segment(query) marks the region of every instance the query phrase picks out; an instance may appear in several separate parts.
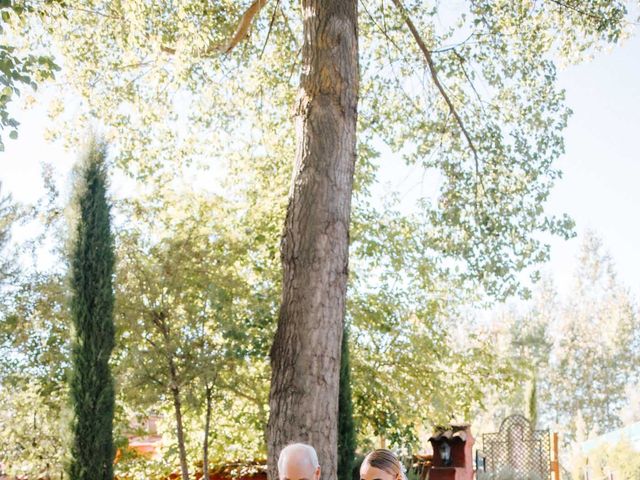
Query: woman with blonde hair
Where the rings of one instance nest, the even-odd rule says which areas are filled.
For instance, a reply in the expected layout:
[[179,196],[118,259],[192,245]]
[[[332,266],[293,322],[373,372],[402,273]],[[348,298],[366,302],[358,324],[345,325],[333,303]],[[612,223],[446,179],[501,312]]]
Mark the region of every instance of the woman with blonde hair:
[[396,455],[388,449],[378,449],[369,453],[364,459],[360,468],[360,480],[406,480],[402,465]]

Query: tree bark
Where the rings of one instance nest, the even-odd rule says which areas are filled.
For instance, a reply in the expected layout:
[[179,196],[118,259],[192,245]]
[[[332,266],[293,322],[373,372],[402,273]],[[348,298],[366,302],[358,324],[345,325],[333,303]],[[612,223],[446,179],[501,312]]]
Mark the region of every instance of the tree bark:
[[183,427],[182,410],[180,390],[178,382],[178,376],[173,359],[169,358],[169,362],[170,380],[171,384],[170,388],[173,399],[176,424],[176,430],[179,452],[179,456],[181,469],[182,480],[189,480],[188,464],[185,446],[184,431]]
[[212,410],[212,389],[211,385],[207,383],[205,387],[206,402],[205,423],[204,433],[203,448],[203,480],[210,480],[209,475],[209,463],[208,452],[209,442],[210,422]]
[[272,375],[270,397],[270,417],[267,431],[269,470],[269,479],[277,479],[277,457],[283,446],[296,440],[313,444],[318,453],[324,480],[335,479],[337,474],[337,420],[341,340],[343,331],[348,265],[349,228],[356,148],[356,130],[358,83],[357,0],[302,0],[304,32],[300,89],[296,110],[297,153],[281,247],[283,270],[283,294],[277,330],[271,352]]

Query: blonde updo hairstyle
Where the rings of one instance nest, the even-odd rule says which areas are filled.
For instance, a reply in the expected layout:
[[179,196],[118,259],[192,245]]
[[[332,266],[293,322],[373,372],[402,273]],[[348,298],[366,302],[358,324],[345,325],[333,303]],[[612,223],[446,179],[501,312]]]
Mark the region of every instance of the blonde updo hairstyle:
[[390,474],[395,478],[402,480],[407,480],[404,471],[403,467],[398,458],[392,451],[385,449],[377,449],[368,454],[363,461],[363,465],[367,465],[384,471]]

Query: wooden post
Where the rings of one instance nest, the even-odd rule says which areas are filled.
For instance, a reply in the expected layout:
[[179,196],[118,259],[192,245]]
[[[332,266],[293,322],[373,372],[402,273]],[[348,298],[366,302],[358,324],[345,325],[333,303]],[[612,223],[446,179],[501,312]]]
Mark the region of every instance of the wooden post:
[[558,438],[558,433],[554,432],[552,437],[553,451],[553,458],[551,462],[551,469],[554,475],[554,480],[560,480],[560,472]]

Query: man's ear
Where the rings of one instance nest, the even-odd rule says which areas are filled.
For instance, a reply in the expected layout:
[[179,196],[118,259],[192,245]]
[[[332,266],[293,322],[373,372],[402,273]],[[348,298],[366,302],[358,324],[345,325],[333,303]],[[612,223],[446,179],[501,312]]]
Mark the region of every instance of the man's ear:
[[321,474],[321,468],[319,465],[316,469],[315,474],[315,478],[316,480],[320,478]]

